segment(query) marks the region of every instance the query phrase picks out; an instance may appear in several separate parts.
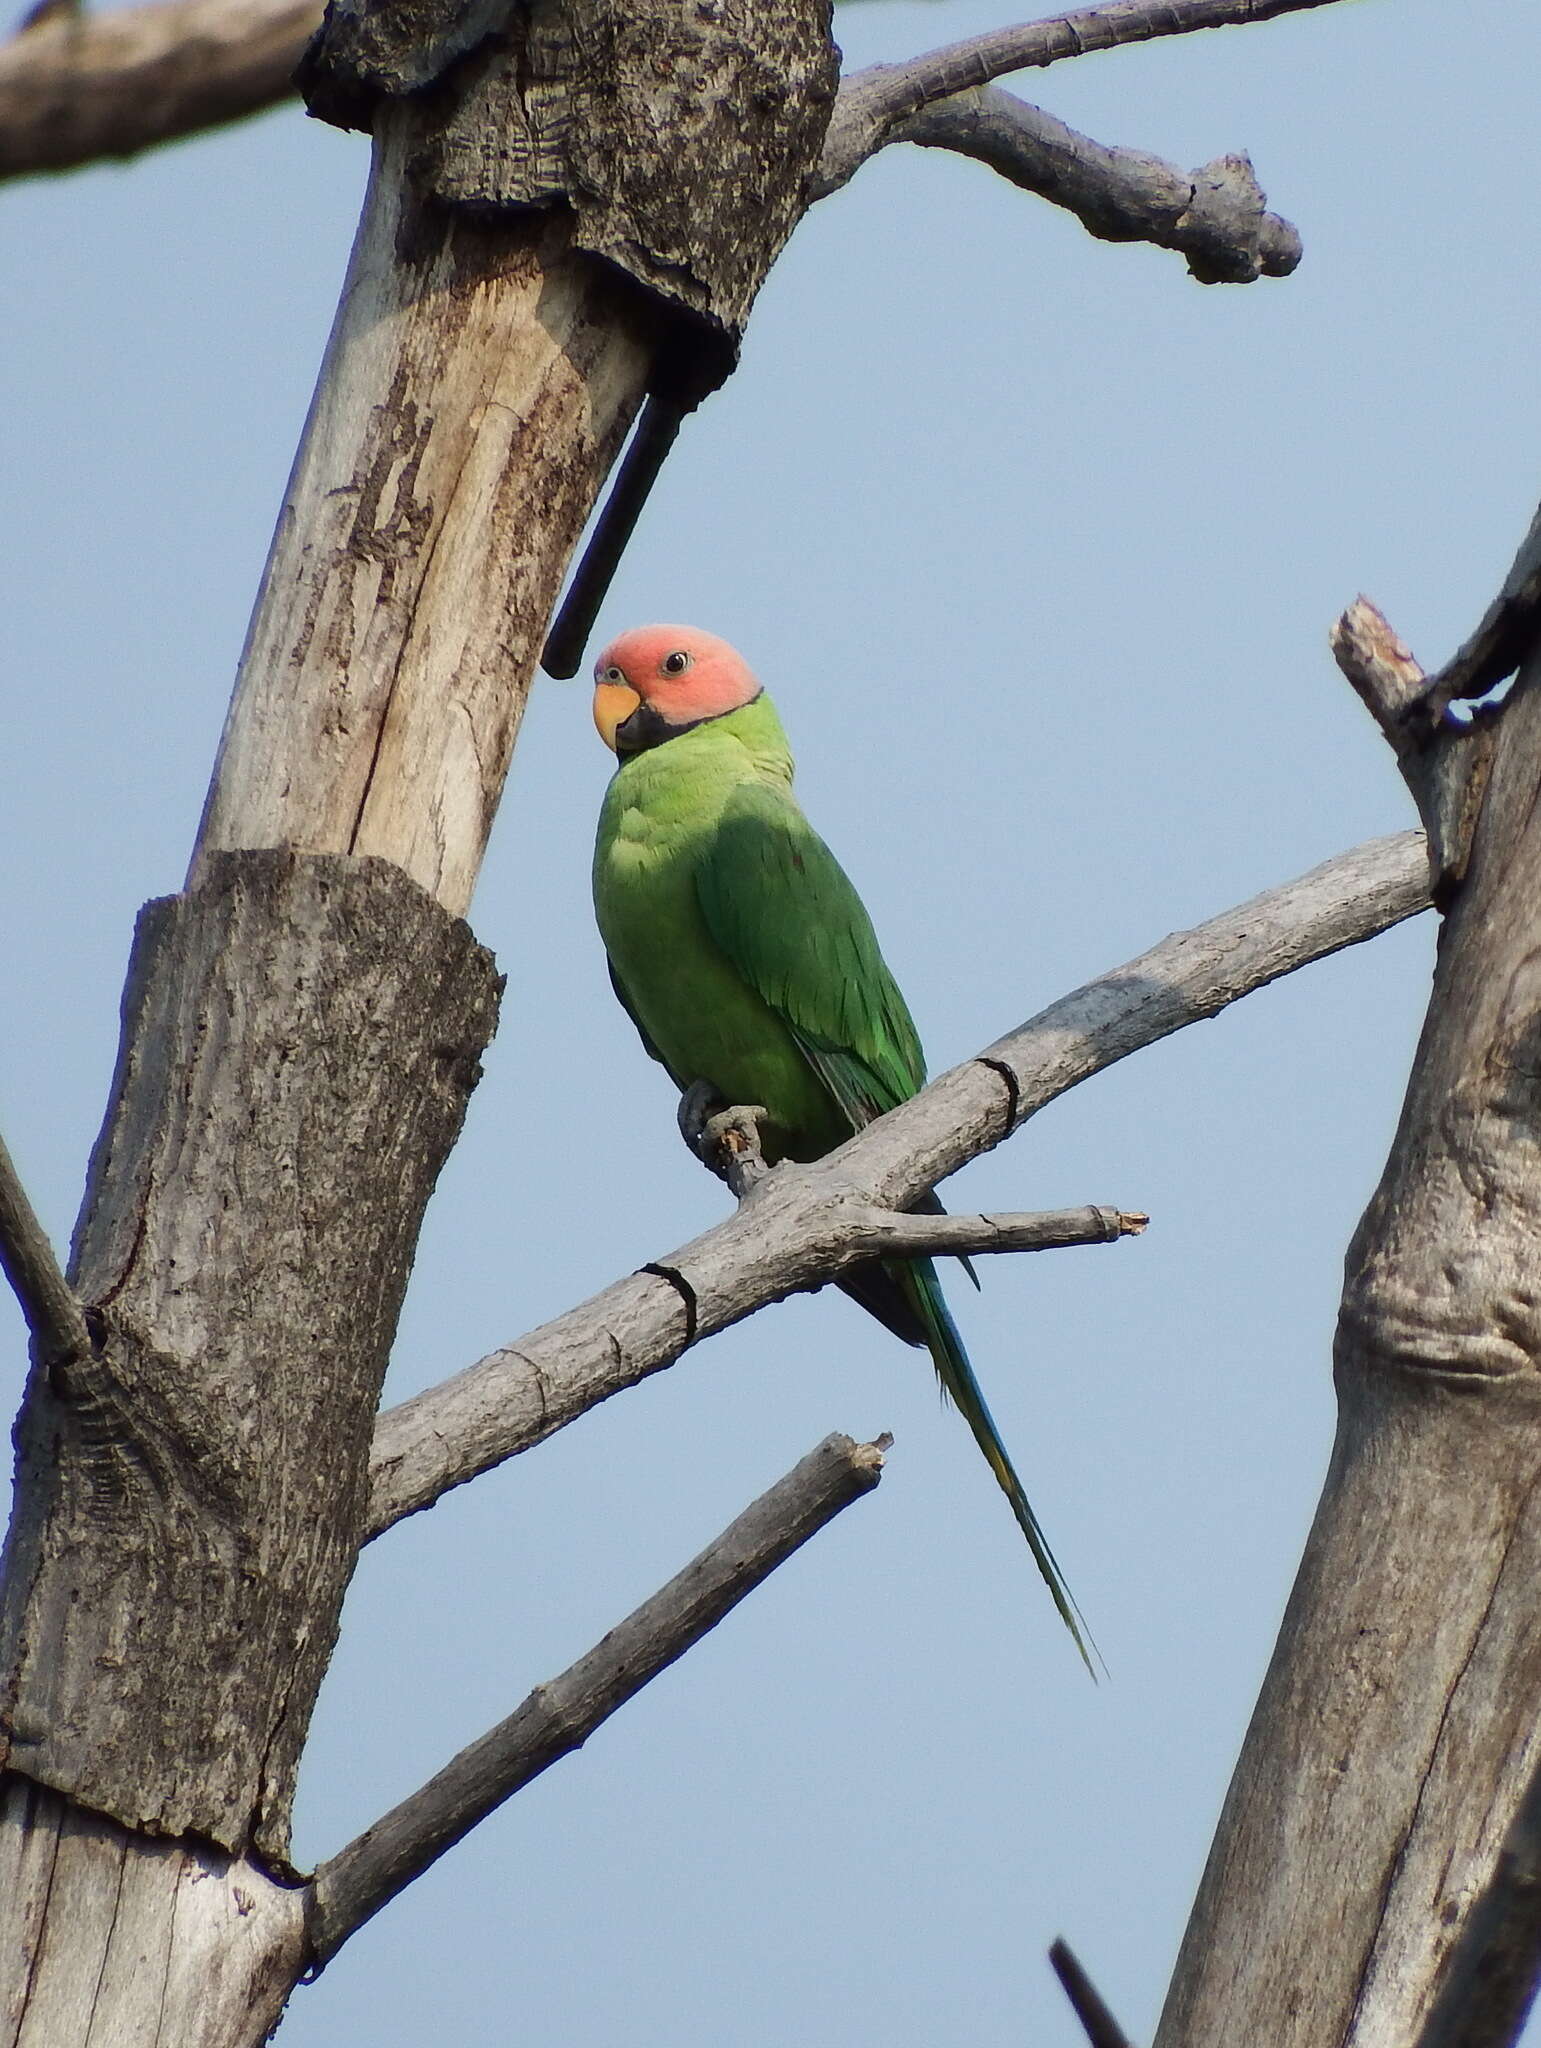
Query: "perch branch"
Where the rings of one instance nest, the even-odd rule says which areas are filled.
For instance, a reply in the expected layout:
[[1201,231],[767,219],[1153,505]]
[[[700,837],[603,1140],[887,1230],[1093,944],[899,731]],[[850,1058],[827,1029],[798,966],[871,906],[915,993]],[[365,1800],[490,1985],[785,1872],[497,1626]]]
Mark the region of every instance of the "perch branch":
[[[1227,155],[1191,173],[1146,152],[1105,146],[999,87],[987,86],[931,103],[886,130],[875,147],[905,142],[961,154],[983,163],[1014,184],[1072,212],[1092,236],[1112,242],[1143,240],[1185,255],[1191,274],[1202,283],[1250,282],[1262,275],[1283,277],[1297,267],[1302,254],[1299,232],[1286,220],[1269,212],[1247,156]],[[834,155],[842,163],[837,125],[845,118],[837,102]],[[826,140],[825,163],[831,162],[831,143]],[[816,196],[837,186],[825,183]]]
[[92,1346],[82,1306],[61,1271],[47,1236],[23,1188],[7,1147],[0,1139],[0,1263],[20,1305],[41,1362],[45,1367],[88,1356]]
[[1061,1938],[1057,1938],[1050,1948],[1049,1961],[1087,2037],[1089,2048],[1133,2048],[1131,2044],[1098,1992],[1070,1946]]
[[1492,758],[1496,712],[1479,712],[1470,724],[1456,725],[1443,717],[1448,703],[1377,607],[1361,595],[1341,616],[1328,636],[1337,664],[1375,720],[1396,755],[1398,766],[1417,806],[1427,836],[1433,899],[1444,909],[1464,876],[1474,829]]
[[382,1416],[376,1431],[367,1533],[372,1536],[675,1360],[688,1345],[833,1270],[826,1235],[850,1206],[905,1211],[948,1174],[1001,1141],[1049,1101],[1126,1056],[1323,956],[1367,939],[1427,906],[1426,860],[1421,834],[1407,833],[1368,843],[1199,927],[1167,939],[1148,953],[1064,998],[976,1057],[955,1068],[814,1166],[777,1168],[750,1202],[684,1248]]
[[348,1937],[512,1794],[583,1742],[625,1702],[702,1638],[760,1583],[836,1515],[878,1484],[889,1439],[863,1444],[834,1433],[740,1515],[721,1536],[559,1678],[537,1687],[514,1713],[455,1757],[442,1771],[316,1871],[309,1918],[314,1966],[324,1966]]
[[0,179],[73,168],[104,158],[128,156],[163,142],[252,115],[292,95],[294,66],[322,11],[316,0],[159,0],[154,4],[86,16],[63,14],[39,20],[0,48]]
[[818,189],[825,192],[844,184],[865,159],[883,146],[891,129],[933,102],[981,87],[1000,76],[1123,45],[1213,28],[1253,24],[1336,0],[1105,0],[1105,4],[1075,9],[1053,17],[989,31],[897,64],[878,64],[854,74],[843,83],[827,137]]

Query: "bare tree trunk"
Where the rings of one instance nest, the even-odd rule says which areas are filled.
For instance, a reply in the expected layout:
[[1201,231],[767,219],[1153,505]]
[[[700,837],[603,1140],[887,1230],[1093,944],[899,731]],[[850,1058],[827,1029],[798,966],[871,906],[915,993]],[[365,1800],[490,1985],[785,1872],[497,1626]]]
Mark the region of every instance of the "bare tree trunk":
[[[832,100],[835,58],[819,0],[704,8],[682,55],[674,9],[592,0],[591,15],[490,36],[431,96],[420,89],[468,51],[457,9],[338,11],[338,44],[311,63],[318,93],[376,134],[375,167],[336,322],[252,624],[185,894],[143,914],[128,978],[118,1071],[77,1228],[61,1342],[35,1342],[0,1605],[0,2048],[242,2047],[265,2038],[315,1951],[308,1890],[287,1862],[294,1777],[364,1526],[374,1414],[425,1205],[462,1120],[501,984],[463,922],[546,625],[574,544],[644,392],[664,379],[682,402],[726,374],[753,293],[800,211]],[[564,192],[560,155],[593,102],[600,152],[584,159],[583,203]],[[466,179],[516,158],[536,182],[501,210]]]
[[1260,2048],[1411,2043],[1471,1901],[1489,1877],[1541,1743],[1541,1503],[1541,811],[1541,671],[1533,656],[1503,716],[1468,868],[1443,935],[1428,1017],[1387,1170],[1350,1249],[1337,1348],[1339,1430],[1325,1491],[1190,1923],[1158,2039],[1161,2048],[1244,2042]]

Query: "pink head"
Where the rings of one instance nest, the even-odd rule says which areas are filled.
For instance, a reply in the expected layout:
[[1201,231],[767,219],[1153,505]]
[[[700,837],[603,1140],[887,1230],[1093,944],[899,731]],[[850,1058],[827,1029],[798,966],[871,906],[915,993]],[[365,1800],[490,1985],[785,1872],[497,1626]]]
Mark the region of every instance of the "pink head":
[[639,627],[620,635],[601,654],[595,666],[594,719],[603,740],[620,755],[636,752],[669,737],[674,732],[741,708],[759,694],[760,683],[735,649],[720,637],[691,626],[662,624]]

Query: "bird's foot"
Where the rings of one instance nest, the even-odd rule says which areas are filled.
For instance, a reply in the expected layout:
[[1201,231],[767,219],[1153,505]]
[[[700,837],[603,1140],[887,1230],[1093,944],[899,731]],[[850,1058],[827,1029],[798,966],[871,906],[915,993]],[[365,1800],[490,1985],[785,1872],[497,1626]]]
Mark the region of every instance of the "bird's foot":
[[768,1111],[761,1105],[735,1105],[707,1119],[704,1129],[710,1159],[721,1163],[714,1166],[739,1200],[743,1200],[773,1171],[763,1157],[761,1127],[768,1118]]
[[681,1096],[677,1112],[678,1128],[687,1146],[700,1161],[716,1170],[707,1133],[708,1121],[727,1107],[721,1094],[706,1081],[696,1080]]
[[764,1161],[760,1127],[768,1117],[767,1109],[758,1105],[725,1105],[721,1095],[706,1082],[696,1081],[681,1097],[678,1112],[679,1129],[691,1151],[725,1182],[741,1201],[773,1170]]

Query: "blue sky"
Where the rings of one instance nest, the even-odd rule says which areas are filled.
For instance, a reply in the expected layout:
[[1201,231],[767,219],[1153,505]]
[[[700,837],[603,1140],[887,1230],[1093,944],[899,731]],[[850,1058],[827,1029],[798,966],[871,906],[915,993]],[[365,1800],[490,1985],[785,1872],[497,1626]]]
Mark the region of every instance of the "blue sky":
[[[1152,1212],[1140,1242],[988,1264],[983,1295],[954,1295],[989,1400],[1113,1674],[1090,1686],[965,1429],[938,1406],[929,1367],[832,1294],[779,1306],[372,1547],[356,1580],[301,1790],[298,1852],[324,1856],[592,1642],[831,1428],[897,1438],[885,1481],[626,1711],[383,1914],[293,2006],[284,2048],[519,2036],[577,2044],[1072,2044],[1080,2037],[1042,1956],[1068,1935],[1131,2032],[1146,2040],[1319,1486],[1332,1426],[1329,1350],[1344,1244],[1384,1160],[1424,1002],[1433,931],[1426,919],[1270,990],[1083,1088],[948,1187],[952,1205],[1026,1209],[1094,1199]],[[1534,94],[1541,15],[1497,0],[1354,0],[1293,19],[1089,58],[1019,84],[1092,134],[1193,164],[1243,146],[1307,249],[1292,279],[1203,290],[1169,254],[1104,244],[974,164],[893,149],[805,221],[762,294],[735,380],[688,423],[600,624],[692,619],[734,639],[773,689],[799,755],[803,801],[862,889],[939,1069],[1083,979],[1356,841],[1412,822],[1391,758],[1326,653],[1328,624],[1364,588],[1431,666],[1475,623],[1528,523],[1541,475]],[[366,146],[289,111],[144,161],[0,192],[0,250],[17,290],[0,341],[10,407],[5,527],[0,1124],[57,1239],[67,1238],[112,1065],[118,991],[137,905],[180,884],[261,563],[326,334],[362,190]],[[587,904],[588,849],[607,768],[580,684],[538,684],[471,919],[510,977],[502,1027],[427,1228],[392,1371],[392,1399],[434,1381],[704,1227],[724,1198],[677,1143],[670,1092],[611,999]],[[840,12],[848,63],[904,54],[1003,20],[981,0],[886,0]],[[5,1301],[4,1392],[20,1392],[23,1345]]]

